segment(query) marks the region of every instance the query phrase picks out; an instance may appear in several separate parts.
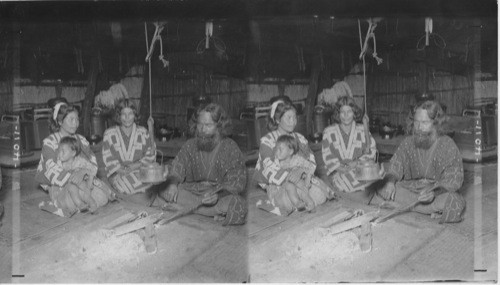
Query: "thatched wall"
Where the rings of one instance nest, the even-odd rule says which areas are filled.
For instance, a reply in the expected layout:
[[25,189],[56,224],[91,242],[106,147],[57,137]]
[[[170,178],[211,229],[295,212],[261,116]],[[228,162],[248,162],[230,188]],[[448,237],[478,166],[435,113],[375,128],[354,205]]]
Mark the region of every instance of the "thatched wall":
[[301,82],[299,83],[294,83],[284,84],[280,85],[279,81],[272,81],[272,80],[268,82],[256,83],[251,80],[247,82],[248,98],[248,105],[252,106],[269,105],[270,99],[274,97],[283,95],[289,97],[293,102],[304,105],[306,100],[309,86],[308,83]]
[[[193,98],[199,94],[198,84],[195,78],[191,76],[184,77],[152,79],[152,110],[155,118],[158,119],[160,124],[166,124],[170,127],[177,127],[186,130],[187,124],[188,108],[193,106]],[[240,113],[246,104],[247,94],[245,81],[238,79],[223,77],[213,77],[205,82],[205,95],[209,97],[215,103],[221,104],[226,110],[230,116],[234,118],[238,117]],[[143,114],[147,116],[150,114]]]
[[[410,71],[406,73],[370,75],[371,93],[368,110],[372,119],[379,118],[384,122],[389,122],[395,125],[404,125],[409,111],[416,102],[415,96],[419,94],[420,86],[419,73]],[[446,106],[447,113],[451,115],[461,115],[464,108],[474,105],[474,89],[472,84],[468,77],[446,73],[437,72],[429,76],[428,83],[428,92],[434,95],[436,99]],[[496,96],[496,92],[491,92],[496,88],[496,84],[487,84],[489,89],[485,92],[485,96]]]
[[406,74],[393,75],[389,74],[372,74],[369,79],[370,89],[368,86],[367,89],[372,94],[368,94],[367,110],[371,120],[379,118],[383,122],[389,122],[396,125],[403,125],[410,109],[410,106],[415,104],[415,96],[418,92],[419,87],[418,74],[410,72]]
[[[15,95],[16,97],[16,105],[30,105],[41,106],[46,105],[49,99],[56,97],[57,91],[56,92],[57,83],[53,82],[49,82],[41,84],[32,83],[31,81],[27,80],[21,83]],[[72,83],[68,83],[61,87],[61,97],[65,98],[70,102],[79,102],[83,100],[85,96],[85,91],[86,87],[85,82],[76,82]]]
[[12,85],[12,81],[0,81],[0,115],[2,115],[6,113],[7,112],[12,110],[12,103],[13,105],[12,96],[13,90]]

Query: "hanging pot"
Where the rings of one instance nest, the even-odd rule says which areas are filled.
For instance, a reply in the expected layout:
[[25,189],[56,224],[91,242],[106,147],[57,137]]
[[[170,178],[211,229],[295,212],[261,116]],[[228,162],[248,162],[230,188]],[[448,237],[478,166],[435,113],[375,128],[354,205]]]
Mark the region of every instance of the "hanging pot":
[[156,152],[161,152],[162,156],[161,164],[154,162],[143,163],[139,171],[139,178],[141,182],[148,183],[159,183],[165,181],[165,177],[164,175],[165,169],[165,165],[163,165],[163,153],[158,150],[154,153],[156,158]]
[[362,161],[359,161],[357,164],[354,172],[356,180],[361,181],[370,181],[382,179],[379,174],[380,170],[379,164],[372,160],[366,160]]
[[435,100],[435,99],[434,95],[430,93],[425,92],[421,94],[419,93],[415,94],[415,98],[417,102],[421,102],[431,100]]
[[204,95],[196,95],[192,97],[193,107],[197,108],[198,107],[202,105],[205,105],[211,103],[211,99],[208,96]]
[[171,140],[174,134],[174,129],[169,127],[167,125],[161,126],[157,132],[157,137],[162,141],[166,141]]

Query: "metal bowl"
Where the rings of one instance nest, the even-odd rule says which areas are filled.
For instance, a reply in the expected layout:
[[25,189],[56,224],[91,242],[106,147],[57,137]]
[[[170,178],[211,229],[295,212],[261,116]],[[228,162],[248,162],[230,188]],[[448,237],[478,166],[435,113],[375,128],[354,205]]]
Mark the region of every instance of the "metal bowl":
[[161,165],[156,162],[152,162],[154,163],[150,163],[142,165],[139,171],[139,178],[141,182],[150,183],[156,183],[163,182],[165,179],[164,175],[165,167],[164,165]]
[[365,161],[359,161],[356,167],[354,172],[356,180],[361,181],[370,181],[377,180],[381,179],[380,174],[379,176],[380,168],[379,166],[375,161],[371,160],[367,160]]

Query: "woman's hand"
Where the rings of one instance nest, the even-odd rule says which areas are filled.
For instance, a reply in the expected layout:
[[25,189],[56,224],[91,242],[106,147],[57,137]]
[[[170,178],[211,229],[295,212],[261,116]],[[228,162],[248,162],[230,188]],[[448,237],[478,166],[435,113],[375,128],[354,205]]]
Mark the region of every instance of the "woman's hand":
[[116,171],[118,174],[125,175],[129,174],[131,171],[131,169],[127,166],[123,166]]
[[141,168],[142,164],[142,162],[138,161],[133,163],[129,165],[128,166],[129,172],[136,170]]
[[346,159],[341,162],[339,167],[335,170],[338,172],[343,174],[347,173],[355,168],[358,162],[355,160]]
[[388,181],[384,186],[379,192],[383,199],[388,200],[394,200],[396,190],[394,182]]

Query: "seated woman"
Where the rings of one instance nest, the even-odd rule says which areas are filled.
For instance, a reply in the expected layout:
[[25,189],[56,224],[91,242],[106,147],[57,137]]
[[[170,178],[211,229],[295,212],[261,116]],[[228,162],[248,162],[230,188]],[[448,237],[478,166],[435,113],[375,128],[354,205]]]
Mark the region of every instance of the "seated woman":
[[[145,183],[140,180],[139,175],[141,164],[155,161],[155,146],[154,139],[150,134],[147,129],[136,124],[136,120],[138,119],[136,106],[128,99],[123,99],[117,103],[115,110],[115,119],[118,125],[109,128],[104,132],[102,154],[106,174],[111,184],[120,194],[124,194],[123,198],[135,202],[151,206],[155,197],[151,183]],[[152,119],[148,119],[148,125],[153,124]]]
[[[362,111],[356,104],[353,98],[348,96],[344,96],[339,99],[334,106],[334,113],[333,118],[335,123],[327,128],[323,131],[322,150],[322,155],[325,165],[327,175],[335,188],[343,192],[353,192],[363,190],[373,181],[358,181],[355,177],[354,171],[357,163],[361,160],[375,159],[377,149],[375,141],[368,130],[368,117],[365,115],[362,120]],[[360,121],[363,120],[363,124],[355,123]],[[369,141],[366,140],[368,134]]]
[[[79,124],[79,119],[78,110],[71,105],[64,102],[58,102],[53,108],[53,115],[51,119],[51,128],[52,134],[43,140],[42,152],[35,178],[41,185],[44,190],[48,191],[50,197],[50,201],[44,201],[38,206],[42,209],[64,217],[69,217],[80,210],[73,200],[70,193],[78,192],[77,186],[85,180],[86,172],[76,172],[72,174],[70,171],[64,169],[62,163],[58,158],[58,152],[59,144],[62,138],[67,136],[75,138],[80,145],[81,151],[80,155],[97,167],[96,157],[90,148],[89,143],[83,136],[76,134]],[[114,194],[109,187],[97,178],[93,180],[93,185],[90,195],[96,203],[96,208],[106,205],[110,199],[114,199]]]
[[[297,122],[296,112],[295,108],[290,100],[278,100],[273,103],[271,110],[268,116],[268,128],[270,132],[261,138],[261,143],[254,178],[262,188],[266,190],[270,202],[272,206],[271,212],[280,215],[287,216],[295,210],[285,187],[287,181],[297,185],[302,176],[304,170],[298,169],[289,171],[280,166],[279,160],[275,159],[275,155],[274,150],[278,137],[285,134],[293,136],[299,143],[299,150],[297,154],[308,160],[316,166],[315,158],[308,145],[307,139],[301,134],[294,132]],[[315,206],[322,204],[327,200],[334,197],[333,190],[326,186],[322,187],[312,184],[309,189],[309,196],[313,199]]]

